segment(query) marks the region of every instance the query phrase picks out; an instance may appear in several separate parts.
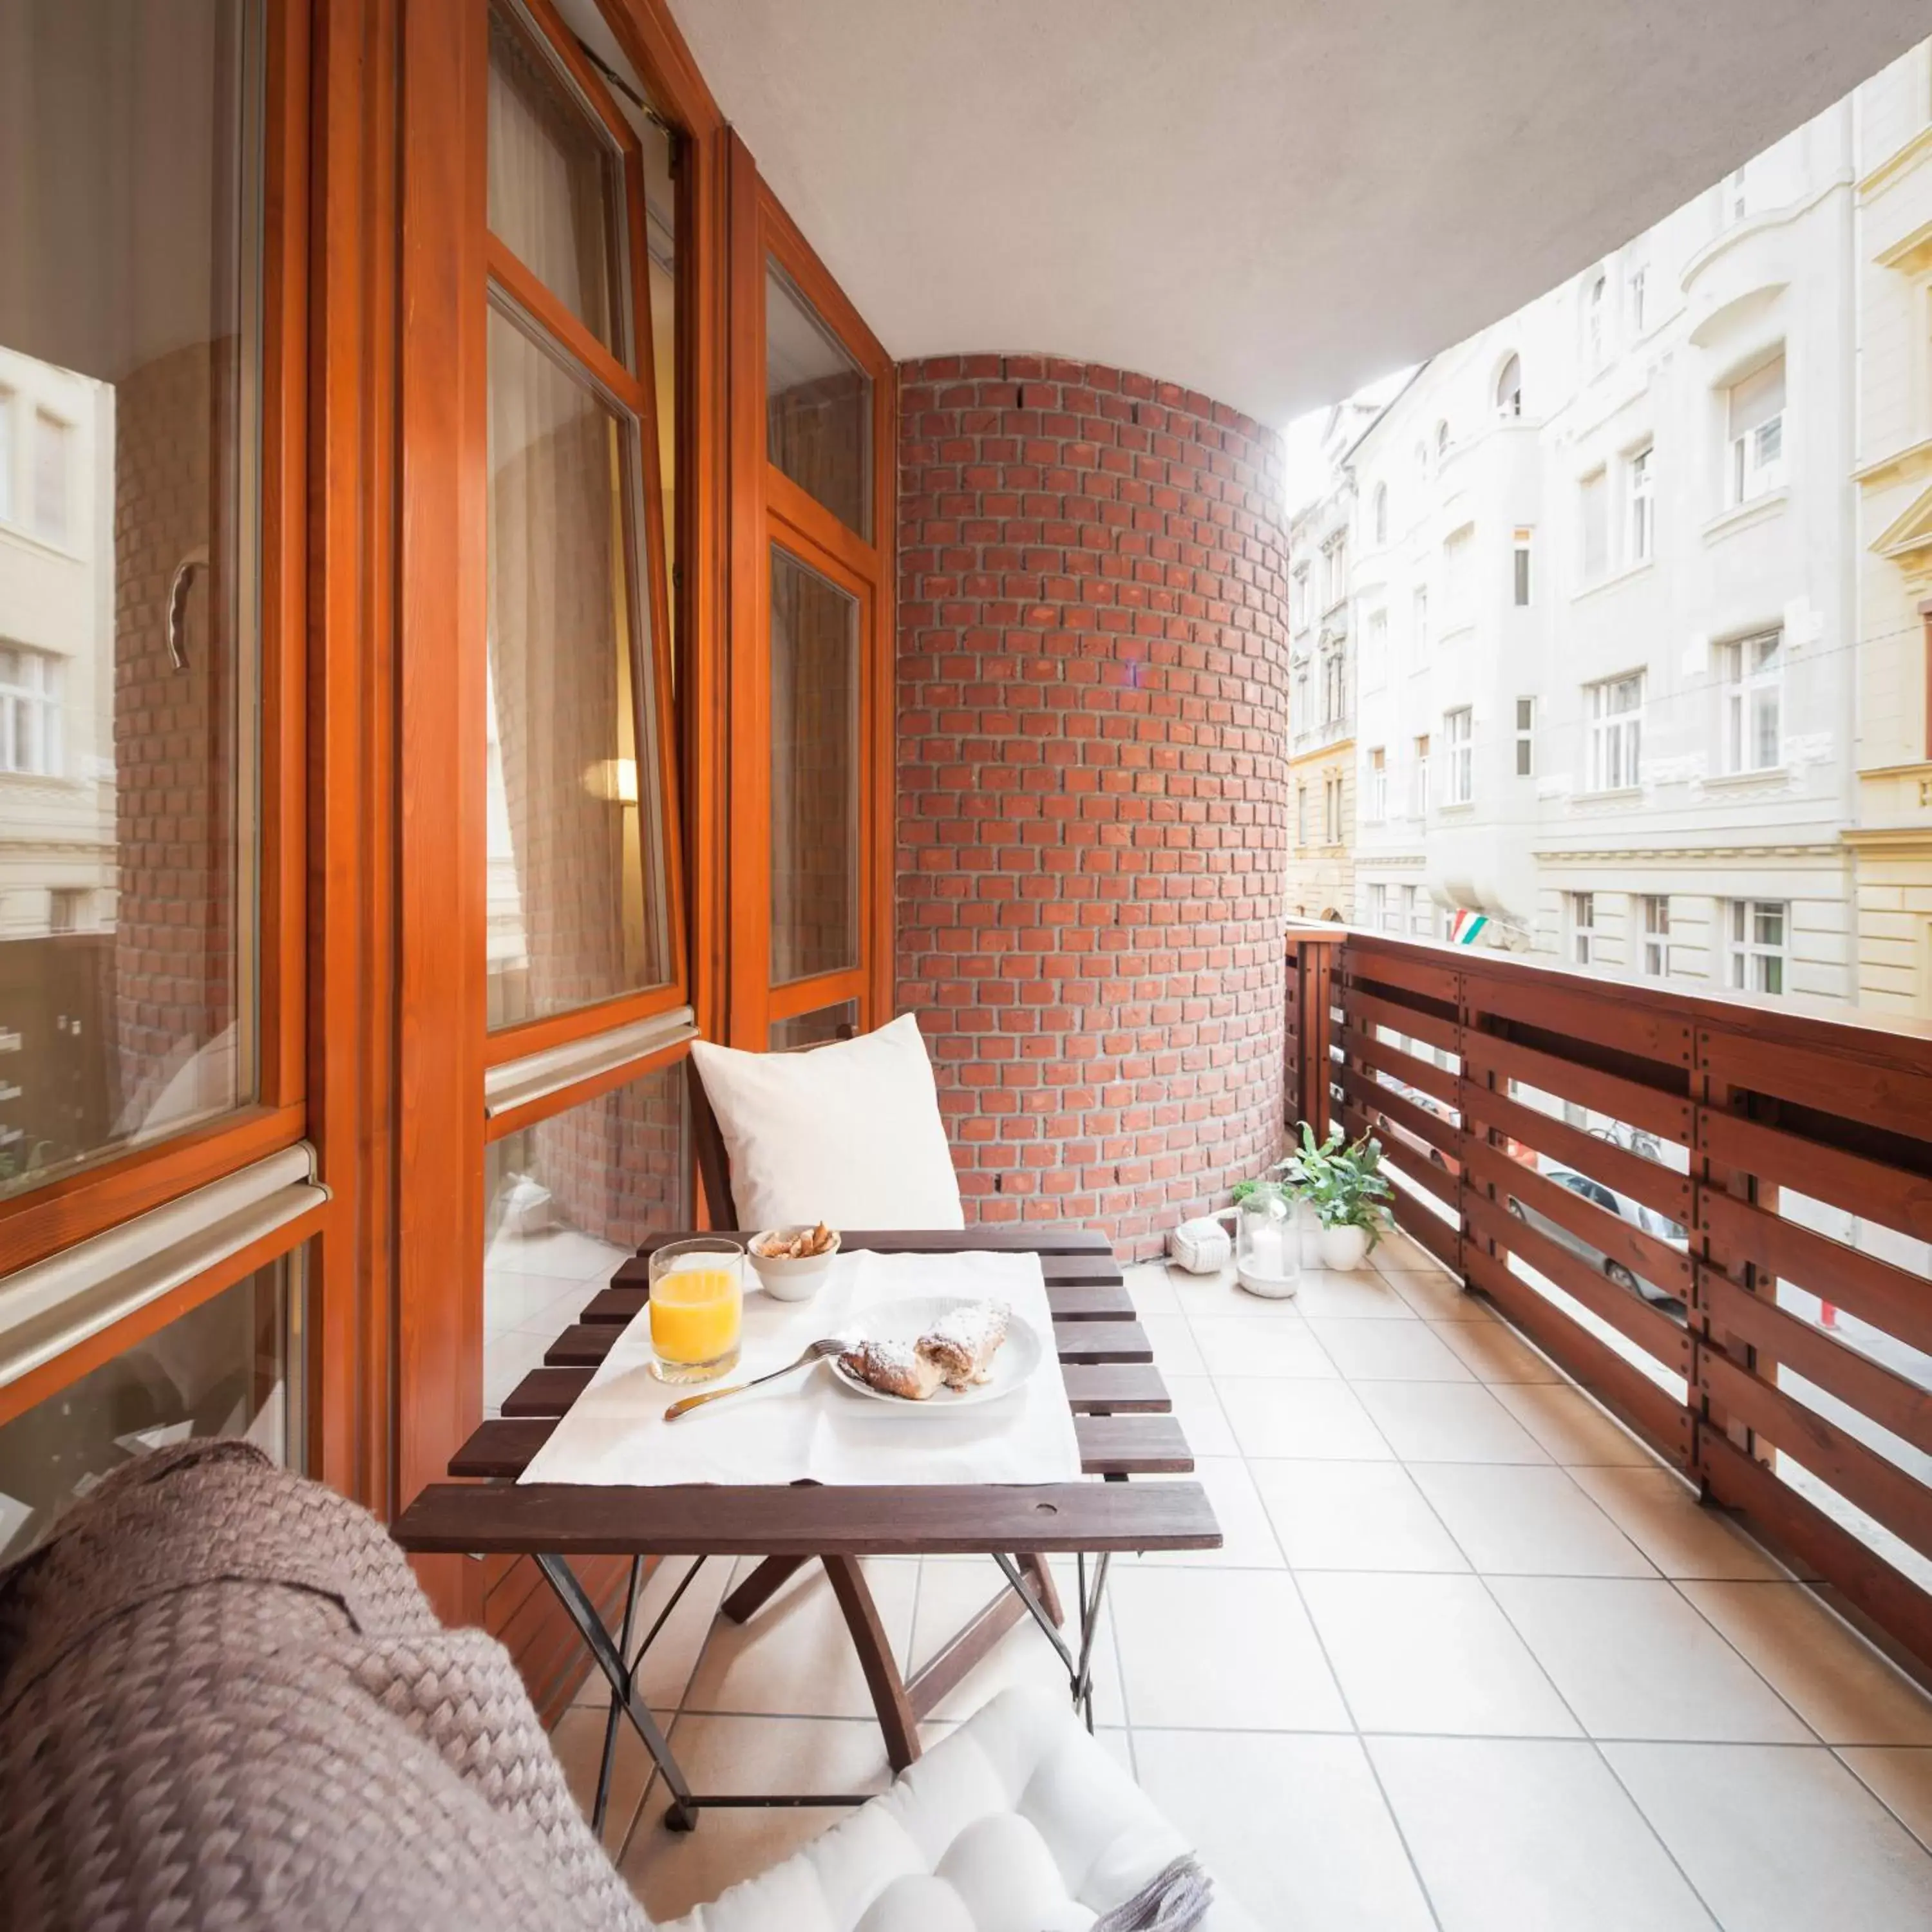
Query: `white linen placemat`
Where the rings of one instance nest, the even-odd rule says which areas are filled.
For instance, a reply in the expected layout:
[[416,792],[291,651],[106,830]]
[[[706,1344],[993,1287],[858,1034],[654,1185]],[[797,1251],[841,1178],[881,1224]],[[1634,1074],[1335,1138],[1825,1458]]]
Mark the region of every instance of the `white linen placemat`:
[[803,1480],[842,1484],[1041,1484],[1073,1480],[1081,1474],[1079,1450],[1060,1372],[1042,1269],[1037,1255],[968,1252],[930,1256],[865,1252],[835,1256],[819,1293],[807,1303],[782,1303],[754,1288],[746,1294],[741,1363],[719,1385],[748,1379],[794,1360],[813,1340],[846,1334],[863,1311],[898,1300],[940,1294],[1004,1300],[1040,1335],[1044,1356],[1038,1371],[1010,1396],[947,1412],[910,1414],[844,1389],[823,1363],[772,1385],[666,1424],[662,1411],[698,1388],[667,1384],[651,1374],[647,1308],[628,1325],[579,1397],[518,1479],[524,1484],[779,1485]]

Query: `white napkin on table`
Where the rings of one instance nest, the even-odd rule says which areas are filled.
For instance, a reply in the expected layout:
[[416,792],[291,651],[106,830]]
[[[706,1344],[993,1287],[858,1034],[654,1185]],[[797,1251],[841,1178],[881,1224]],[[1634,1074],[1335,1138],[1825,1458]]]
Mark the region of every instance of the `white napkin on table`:
[[795,1359],[813,1340],[848,1334],[866,1311],[893,1300],[937,1295],[1004,1301],[1040,1335],[1044,1355],[1038,1371],[1008,1397],[940,1412],[903,1410],[843,1388],[826,1364],[668,1424],[663,1410],[698,1388],[664,1384],[651,1374],[647,1308],[632,1321],[519,1480],[525,1484],[775,1485],[805,1480],[843,1484],[1042,1484],[1075,1480],[1081,1473],[1078,1448],[1054,1343],[1052,1317],[1038,1256],[977,1252],[914,1256],[862,1252],[835,1256],[818,1293],[806,1303],[785,1303],[748,1288],[740,1364],[718,1386],[752,1378]]

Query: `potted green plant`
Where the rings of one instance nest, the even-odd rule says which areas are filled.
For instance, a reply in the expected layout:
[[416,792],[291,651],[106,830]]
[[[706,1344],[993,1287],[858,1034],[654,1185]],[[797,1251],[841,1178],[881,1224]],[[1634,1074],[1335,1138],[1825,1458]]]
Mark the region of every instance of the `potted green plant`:
[[1381,1172],[1381,1144],[1367,1132],[1351,1143],[1338,1124],[1318,1145],[1307,1122],[1300,1123],[1300,1147],[1289,1163],[1289,1171],[1302,1198],[1312,1208],[1320,1224],[1319,1249],[1322,1266],[1343,1272],[1359,1269],[1388,1224],[1392,1187]]

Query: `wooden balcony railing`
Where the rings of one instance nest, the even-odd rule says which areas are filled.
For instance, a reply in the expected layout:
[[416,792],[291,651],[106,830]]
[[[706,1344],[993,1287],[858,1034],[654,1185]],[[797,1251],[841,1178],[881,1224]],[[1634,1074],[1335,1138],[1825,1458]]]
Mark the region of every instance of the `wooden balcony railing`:
[[1287,940],[1289,1118],[1375,1130],[1397,1178],[1399,1223],[1720,1505],[1743,1512],[1762,1538],[1841,1592],[1843,1600],[1932,1666],[1932,1037],[1912,1022],[1849,1011],[1844,1018],[1582,975],[1499,954],[1298,925]]

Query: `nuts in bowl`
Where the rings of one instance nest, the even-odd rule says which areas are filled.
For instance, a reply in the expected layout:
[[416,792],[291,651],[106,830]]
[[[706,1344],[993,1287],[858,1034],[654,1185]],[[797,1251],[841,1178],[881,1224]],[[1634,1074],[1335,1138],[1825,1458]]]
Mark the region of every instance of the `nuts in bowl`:
[[749,1258],[766,1292],[780,1300],[803,1300],[815,1293],[839,1246],[839,1235],[821,1222],[767,1230],[754,1236],[748,1244]]

